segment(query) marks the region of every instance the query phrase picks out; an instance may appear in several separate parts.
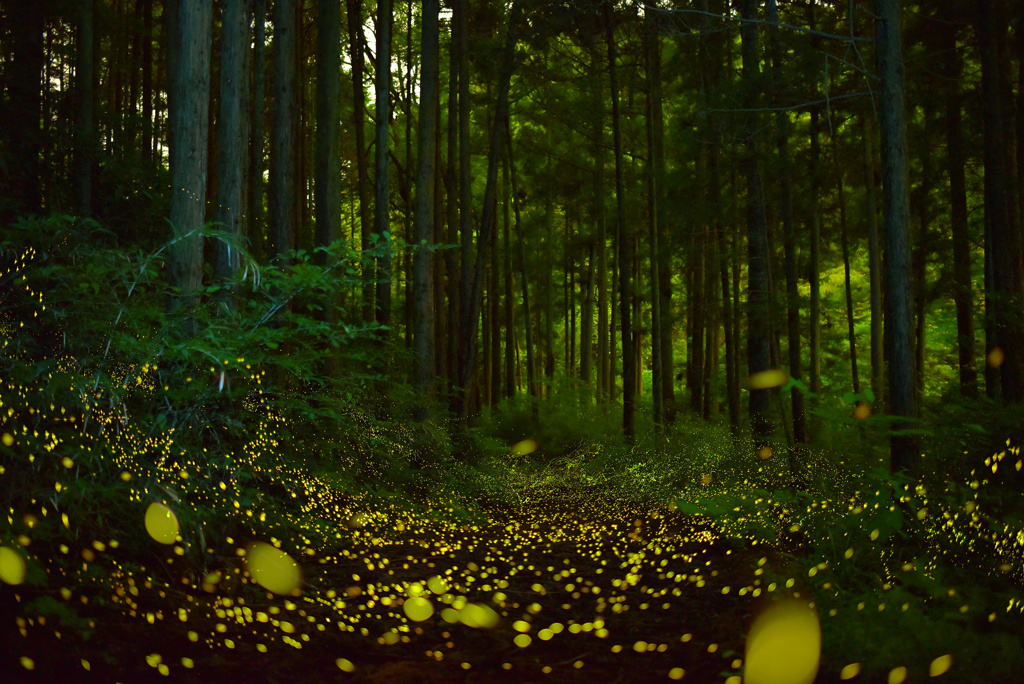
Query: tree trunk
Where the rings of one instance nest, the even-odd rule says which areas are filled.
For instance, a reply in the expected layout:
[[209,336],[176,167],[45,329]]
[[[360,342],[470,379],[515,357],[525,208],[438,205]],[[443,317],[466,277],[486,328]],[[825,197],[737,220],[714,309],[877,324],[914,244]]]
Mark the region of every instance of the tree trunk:
[[[221,43],[219,141],[218,221],[222,230],[236,237],[245,234],[246,209],[245,204],[246,165],[248,149],[248,64],[247,55],[249,48],[247,1],[243,0],[225,0],[223,4]],[[217,242],[215,273],[217,278],[224,281],[232,279],[239,264],[239,252],[223,242]],[[223,291],[226,295],[230,291],[226,286]]]
[[43,37],[45,26],[45,6],[42,2],[26,1],[7,3],[7,20],[11,25],[11,64],[5,70],[7,95],[5,106],[7,119],[4,123],[8,144],[9,157],[0,172],[6,177],[6,188],[12,203],[3,222],[11,222],[18,213],[35,214],[42,209],[40,173],[43,136],[42,120],[44,48]]
[[514,310],[513,279],[511,250],[510,241],[511,223],[510,219],[511,197],[509,170],[509,159],[507,154],[503,168],[503,193],[504,255],[503,263],[504,283],[504,294],[503,298],[505,327],[505,398],[511,398],[515,395],[516,387],[515,375]]
[[[748,369],[751,376],[768,369],[770,360],[769,317],[768,301],[769,297],[767,227],[766,210],[755,139],[749,133],[744,141],[743,164],[747,182],[748,272]],[[741,28],[742,50],[742,74],[746,93],[744,106],[748,109],[757,108],[760,77],[756,24],[745,22]],[[767,446],[769,397],[768,389],[751,388],[749,392],[749,408],[752,432],[756,450]],[[742,0],[740,6],[741,16],[745,19],[755,19],[755,0]]]
[[603,403],[610,394],[610,353],[608,341],[611,333],[609,327],[609,313],[606,215],[604,204],[604,174],[605,158],[604,135],[604,104],[602,82],[602,75],[599,68],[595,67],[595,98],[594,145],[595,155],[593,208],[596,233],[598,309],[597,354],[598,359],[597,378],[597,398],[599,403]]
[[[472,201],[470,139],[469,55],[468,48],[468,0],[453,0],[453,37],[455,44],[455,60],[458,73],[458,122],[459,213],[459,221],[461,248],[460,291],[458,302],[459,322],[463,323],[469,309],[472,285]],[[463,388],[469,380],[461,375],[468,366],[465,350],[475,341],[475,321],[473,339],[469,341],[462,339],[464,328],[459,331],[459,344],[457,385]]]
[[274,33],[273,55],[274,71],[274,124],[271,132],[269,204],[270,238],[269,256],[278,263],[286,263],[286,253],[294,247],[296,228],[296,215],[299,202],[297,183],[298,170],[299,116],[297,65],[298,60],[297,11],[297,0],[275,0],[273,13]]
[[[447,233],[446,240],[447,244],[459,244],[459,216],[460,174],[458,168],[458,59],[456,38],[453,34],[452,43],[449,50],[449,77],[447,129],[447,161],[446,184]],[[458,264],[458,255],[454,249],[448,249],[443,252],[447,279],[448,322],[447,345],[448,387],[453,388],[459,387],[459,353],[460,349],[459,334],[460,327],[459,310],[460,293],[462,280]],[[458,31],[458,22],[453,22],[453,33]]]
[[168,277],[171,286],[179,289],[180,294],[171,300],[171,310],[185,310],[184,330],[188,334],[196,334],[196,323],[190,312],[198,302],[194,292],[202,286],[203,242],[198,232],[202,228],[205,203],[207,165],[208,102],[210,89],[210,57],[212,22],[212,5],[205,0],[180,0],[177,28],[179,33],[177,68],[174,84],[178,89],[172,101],[176,111],[172,113],[173,137],[170,160],[171,184],[170,220],[176,241],[169,252]]
[[858,369],[855,328],[853,297],[851,282],[851,272],[846,210],[845,187],[843,178],[840,174],[838,181],[838,195],[840,218],[841,243],[844,267],[844,278],[849,350],[853,391],[856,395],[860,393],[860,383]]
[[153,38],[153,0],[139,0],[139,8],[143,16],[142,47],[141,59],[142,63],[141,85],[142,95],[142,153],[145,159],[151,160],[153,153],[153,56],[152,50]]
[[880,257],[875,187],[874,153],[871,143],[872,130],[866,120],[862,120],[862,133],[864,144],[864,166],[866,201],[865,201],[869,250],[870,307],[871,317],[870,351],[871,365],[871,389],[876,402],[882,402],[884,391],[884,373],[883,358],[881,261]]
[[97,146],[97,137],[94,120],[95,102],[94,45],[94,0],[82,0],[80,8],[76,78],[76,88],[78,92],[78,104],[76,169],[78,211],[83,216],[92,216],[92,187],[94,163]]
[[[315,246],[326,247],[341,237],[341,122],[340,101],[341,79],[341,0],[318,0],[317,37],[316,143],[314,204],[315,210]],[[327,266],[327,253],[319,252],[316,259],[321,266]]]
[[1015,306],[1019,303],[1020,292],[1014,277],[1012,228],[1008,208],[1005,128],[1002,119],[998,45],[999,41],[996,8],[987,0],[978,0],[978,35],[982,67],[982,87],[984,136],[985,188],[985,220],[991,256],[992,313],[995,329],[995,343],[1002,353],[1002,364],[996,363],[995,354],[989,352],[988,359],[989,365],[998,367],[1003,401],[1008,402],[1020,402],[1022,395],[1020,359],[1020,329],[1013,321]]
[[387,329],[390,325],[392,285],[392,264],[390,229],[389,157],[389,139],[391,63],[391,29],[392,13],[391,0],[378,0],[376,23],[375,120],[376,139],[375,146],[375,199],[374,230],[383,252],[377,259],[376,274],[376,321],[382,328],[379,339],[386,339],[388,335]]
[[[879,106],[881,129],[884,234],[885,248],[885,334],[888,365],[889,414],[901,418],[911,418],[914,414],[914,371],[911,344],[911,288],[909,242],[909,209],[907,183],[907,150],[904,102],[904,71],[902,51],[902,13],[899,0],[876,0],[877,68],[881,85]],[[890,443],[891,471],[910,471],[918,454],[916,439],[899,432],[907,428],[907,422],[894,422]]]
[[636,368],[632,325],[633,273],[634,248],[633,235],[626,218],[625,197],[625,169],[623,155],[622,131],[616,63],[617,56],[611,5],[605,5],[605,36],[607,47],[615,162],[616,217],[618,238],[616,248],[619,273],[620,321],[623,373],[623,435],[629,444],[634,440],[634,426]]
[[664,402],[665,398],[662,347],[663,341],[661,311],[660,306],[662,301],[661,280],[659,274],[660,260],[659,231],[659,213],[661,188],[664,182],[663,173],[664,168],[663,151],[663,121],[658,120],[662,114],[660,98],[660,51],[656,17],[649,7],[645,7],[644,20],[647,25],[644,33],[647,83],[647,125],[648,163],[647,167],[648,183],[648,207],[650,255],[651,311],[652,403],[655,428],[660,428],[665,419]]
[[496,209],[496,192],[498,163],[508,128],[509,91],[512,73],[515,67],[515,52],[519,23],[522,12],[520,0],[513,0],[499,79],[498,93],[493,119],[481,226],[478,238],[476,259],[469,296],[462,301],[463,326],[461,338],[464,363],[464,368],[460,375],[463,394],[468,389],[475,365],[475,343],[480,311],[484,261],[492,239]]
[[961,395],[975,399],[978,395],[974,326],[973,293],[971,274],[971,249],[968,231],[968,215],[965,170],[966,157],[961,118],[962,111],[961,76],[963,68],[962,58],[957,47],[955,24],[949,24],[943,31],[942,47],[946,60],[946,71],[949,79],[945,99],[945,116],[947,147],[947,168],[949,179],[951,228],[953,245],[953,297],[956,308],[959,371]]
[[346,0],[349,47],[353,92],[353,121],[355,141],[355,161],[357,173],[356,185],[358,197],[360,228],[360,249],[364,252],[362,298],[362,321],[367,322],[373,320],[374,283],[373,264],[365,255],[371,244],[370,237],[374,229],[370,212],[369,191],[369,177],[365,128],[365,114],[366,104],[364,86],[364,36],[362,10],[362,0]]
[[[513,144],[509,122],[505,120],[508,163],[510,171],[512,200],[515,217],[515,225],[519,246],[520,268],[522,291],[527,360],[527,387],[529,395],[536,397],[535,369],[536,370],[530,301],[526,262],[526,252],[521,222],[521,216],[516,169],[513,153]],[[533,402],[534,412],[538,403]]]
[[266,257],[263,202],[264,192],[265,98],[266,64],[266,0],[255,0],[253,10],[254,36],[254,45],[252,62],[252,98],[251,131],[249,158],[248,220],[250,248],[258,260]]

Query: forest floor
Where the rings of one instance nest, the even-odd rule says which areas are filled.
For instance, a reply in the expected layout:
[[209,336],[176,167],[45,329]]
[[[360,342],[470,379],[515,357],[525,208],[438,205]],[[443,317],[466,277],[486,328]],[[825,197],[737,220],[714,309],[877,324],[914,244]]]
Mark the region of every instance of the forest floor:
[[[148,582],[146,568],[121,573],[116,549],[105,549],[94,562],[110,573],[76,591],[69,604],[94,624],[87,639],[52,619],[28,619],[10,587],[1,587],[3,681],[104,681],[286,682],[309,681],[400,682],[535,682],[739,681],[746,635],[753,620],[770,598],[782,594],[813,601],[800,581],[768,591],[762,572],[774,567],[773,577],[786,575],[786,554],[722,537],[697,517],[613,497],[593,489],[560,487],[533,491],[516,506],[486,507],[487,519],[458,523],[396,511],[369,512],[354,531],[339,521],[345,549],[301,559],[306,583],[291,597],[274,596],[243,583],[231,585],[230,558],[225,558],[225,580],[213,594],[175,582]],[[437,609],[428,619],[408,620],[400,604],[421,590]],[[30,588],[17,594],[21,604],[38,598]],[[817,681],[839,681],[839,672],[820,672]],[[157,578],[174,565],[150,569]]]

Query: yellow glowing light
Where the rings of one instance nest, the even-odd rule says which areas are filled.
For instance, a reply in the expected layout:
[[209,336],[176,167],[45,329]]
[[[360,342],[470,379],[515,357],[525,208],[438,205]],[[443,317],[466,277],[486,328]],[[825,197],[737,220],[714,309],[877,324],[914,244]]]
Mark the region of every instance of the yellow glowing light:
[[865,402],[863,402],[858,404],[853,413],[854,418],[858,420],[866,420],[871,414],[871,405]]
[[766,460],[770,459],[773,454],[773,451],[770,446],[764,446],[759,450],[757,455],[760,460]]
[[24,669],[29,670],[34,670],[35,666],[34,661],[28,657],[22,656],[20,659],[20,663]]
[[516,646],[523,648],[529,646],[533,639],[527,634],[518,634],[513,640]]
[[859,675],[861,671],[861,666],[859,662],[849,664],[843,667],[840,673],[840,680],[846,680],[851,679]]
[[680,667],[675,667],[670,670],[668,674],[669,678],[673,680],[681,680],[685,675],[685,669]]
[[8,447],[12,446],[15,440],[13,436],[9,433],[3,433],[1,440],[4,446]]
[[895,667],[889,672],[888,679],[888,684],[901,684],[906,680],[907,674],[907,668],[903,666]]
[[757,618],[748,635],[746,650],[744,681],[748,684],[812,684],[819,668],[821,645],[821,628],[816,612],[803,603],[786,600],[771,607]]
[[530,438],[521,441],[515,444],[511,448],[511,453],[518,456],[530,454],[538,448],[538,442],[534,439]]
[[300,584],[302,580],[302,574],[300,566],[286,553],[270,545],[258,542],[247,548],[246,559],[247,569],[255,582],[269,591],[281,595],[291,594]]
[[338,668],[345,672],[353,672],[355,668],[354,664],[350,660],[343,658],[336,659],[336,664]]
[[788,376],[785,371],[778,369],[772,369],[752,374],[748,379],[748,385],[749,389],[754,390],[766,389],[780,386],[785,384],[788,380]]
[[26,562],[20,553],[11,548],[5,546],[0,548],[0,580],[11,585],[20,585],[24,580],[26,572]]
[[164,504],[153,502],[148,506],[145,516],[145,526],[148,533],[156,542],[163,544],[171,544],[175,542],[179,531],[179,523],[174,513]]
[[427,585],[431,592],[437,595],[442,595],[448,591],[448,583],[443,577],[435,576],[428,579]]
[[429,599],[420,596],[416,596],[406,600],[403,605],[403,610],[408,618],[415,622],[421,622],[426,620],[432,616],[434,612],[433,606]]
[[952,667],[953,657],[951,654],[947,654],[934,659],[929,666],[929,676],[934,677],[945,674]]
[[495,611],[486,605],[478,604],[469,604],[460,612],[460,621],[470,627],[490,629],[494,627],[500,619]]
[[997,368],[1001,366],[1005,358],[1005,352],[999,347],[994,347],[987,355],[987,364],[993,368]]

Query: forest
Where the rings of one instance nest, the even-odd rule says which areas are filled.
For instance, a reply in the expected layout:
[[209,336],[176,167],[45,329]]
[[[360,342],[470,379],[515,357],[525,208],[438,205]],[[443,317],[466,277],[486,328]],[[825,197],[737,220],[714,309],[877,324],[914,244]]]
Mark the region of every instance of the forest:
[[13,682],[641,682],[670,680],[758,684],[830,682],[1021,682],[1024,654],[1024,11],[1011,0],[0,0],[0,679]]

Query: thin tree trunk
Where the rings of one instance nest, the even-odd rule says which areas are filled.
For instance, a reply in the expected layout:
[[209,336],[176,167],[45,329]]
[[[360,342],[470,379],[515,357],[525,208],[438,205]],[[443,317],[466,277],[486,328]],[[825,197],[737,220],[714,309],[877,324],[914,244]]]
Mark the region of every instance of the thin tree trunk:
[[[459,217],[460,175],[457,162],[458,148],[458,66],[457,40],[454,35],[449,51],[449,66],[447,136],[447,162],[446,185],[447,209],[447,230],[446,243],[457,244],[459,240]],[[461,272],[458,268],[458,257],[455,250],[448,249],[444,251],[445,268],[447,277],[448,321],[447,349],[448,381],[449,388],[459,387],[459,365],[458,361],[460,347],[459,334],[460,328],[459,309],[459,300],[461,292]],[[459,23],[453,22],[453,32],[457,32]]]
[[509,158],[507,154],[503,166],[503,204],[504,246],[503,253],[504,293],[503,297],[504,309],[505,331],[505,398],[512,398],[516,391],[515,368],[515,354],[514,333],[515,327],[512,262],[510,242],[511,223],[510,219],[511,199],[511,190],[509,168]]
[[392,277],[392,260],[390,230],[389,137],[391,66],[391,33],[392,13],[391,0],[378,0],[376,23],[375,118],[376,139],[375,146],[375,198],[374,231],[382,248],[382,254],[377,257],[376,274],[376,321],[382,328],[379,339],[386,339],[391,321]]
[[962,102],[961,88],[962,58],[957,47],[955,24],[951,24],[943,29],[943,49],[947,74],[949,78],[945,100],[945,116],[947,147],[947,170],[949,178],[951,228],[953,245],[953,297],[956,308],[959,372],[961,395],[975,399],[978,395],[974,328],[973,293],[971,274],[971,250],[968,229],[968,215],[965,170],[966,157],[961,118]]
[[809,227],[810,237],[810,257],[808,271],[808,280],[810,288],[809,317],[809,375],[812,407],[819,403],[822,388],[821,377],[821,341],[820,266],[820,227],[819,206],[820,184],[819,163],[820,155],[818,113],[817,108],[810,111],[810,138],[811,162],[809,171],[811,188],[809,201],[810,205]]
[[[433,219],[431,212],[434,199],[434,187],[438,93],[438,45],[439,35],[438,20],[439,0],[423,0],[422,9],[421,65],[420,76],[420,100],[418,130],[416,201],[414,221],[415,233],[413,300],[414,352],[414,384],[419,394],[426,395],[433,381],[434,361],[434,318],[432,285],[433,279]],[[425,407],[420,407],[418,419],[426,418]]]
[[142,100],[142,154],[148,160],[152,160],[153,150],[153,56],[152,48],[153,40],[153,0],[141,0],[138,5],[143,17],[142,73],[141,78]]
[[612,114],[612,121],[616,174],[615,173],[618,270],[619,268],[620,324],[623,370],[623,428],[625,440],[631,443],[634,438],[636,365],[634,355],[634,340],[632,326],[633,271],[634,249],[633,235],[626,218],[625,195],[625,166],[623,155],[622,131],[616,63],[617,53],[610,5],[605,5],[605,36],[608,54],[608,66]]
[[[768,369],[770,352],[768,299],[770,295],[768,281],[768,255],[766,210],[755,139],[749,134],[745,139],[743,164],[747,180],[748,274],[748,366],[751,377]],[[741,28],[743,76],[747,91],[745,108],[756,109],[760,77],[756,25],[746,21]],[[769,398],[768,389],[750,388],[749,408],[752,432],[756,448],[760,449],[767,445]],[[755,0],[741,0],[740,11],[744,19],[755,19]]]
[[[459,181],[459,220],[461,249],[460,294],[458,300],[460,323],[464,323],[471,307],[472,271],[472,188],[471,184],[469,66],[468,37],[468,0],[453,0],[453,15],[456,64],[458,71]],[[457,385],[464,388],[469,379],[462,374],[469,368],[465,350],[475,343],[475,320],[473,327],[460,329],[459,334],[458,372]],[[462,339],[467,329],[472,331],[472,340]]]
[[856,343],[853,298],[851,282],[851,272],[846,208],[845,187],[841,174],[838,179],[838,193],[840,220],[841,243],[844,267],[845,293],[849,349],[853,392],[859,395],[860,391]]
[[353,122],[355,142],[355,160],[357,175],[356,185],[358,197],[360,228],[360,248],[364,254],[362,298],[362,321],[368,322],[374,319],[374,263],[365,256],[371,245],[370,237],[374,230],[373,219],[370,211],[369,192],[370,180],[369,175],[365,129],[366,105],[364,86],[364,49],[365,41],[362,12],[362,0],[347,0],[347,19],[349,38],[349,46],[353,92]]
[[606,216],[604,204],[604,182],[605,148],[603,143],[604,135],[604,102],[602,85],[603,81],[600,69],[595,68],[596,81],[595,96],[594,148],[595,152],[594,187],[593,207],[596,230],[598,309],[597,353],[598,359],[597,398],[599,403],[604,403],[610,395],[611,356],[608,342],[610,337],[609,318],[607,239]]
[[[530,396],[536,396],[534,344],[532,330],[533,325],[531,315],[529,291],[529,281],[527,275],[525,243],[521,223],[521,213],[520,209],[516,168],[513,153],[513,144],[509,122],[505,120],[508,163],[510,173],[512,201],[515,217],[515,226],[519,245],[520,271],[522,291],[527,362],[527,389]],[[534,412],[538,404],[533,402]]]
[[484,261],[492,238],[495,221],[497,173],[500,153],[506,138],[510,82],[515,66],[515,50],[519,23],[522,12],[520,0],[513,0],[500,75],[497,99],[493,120],[481,226],[478,237],[476,261],[469,297],[463,301],[463,323],[462,348],[465,361],[464,372],[459,373],[463,383],[461,389],[465,392],[474,369],[475,357],[475,341],[480,311]]
[[94,161],[97,146],[94,116],[95,104],[94,41],[94,0],[82,0],[79,17],[77,64],[76,71],[76,87],[79,99],[78,103],[76,171],[78,210],[82,216],[92,216],[92,188]]
[[[663,150],[659,148],[664,141],[658,137],[655,129],[659,128],[658,133],[663,133],[663,121],[656,121],[662,114],[660,99],[660,55],[658,31],[655,24],[656,18],[649,7],[645,7],[645,21],[647,25],[644,35],[646,43],[647,106],[648,184],[648,200],[650,257],[651,309],[652,403],[655,428],[660,428],[665,419],[664,403],[665,399],[662,348],[663,342],[661,312],[660,308],[662,297],[659,274],[660,258],[659,235],[660,230],[659,219],[660,193],[663,182]],[[656,161],[661,158],[661,169]]]
[[884,393],[884,373],[883,358],[881,261],[880,256],[875,188],[874,154],[871,139],[873,132],[866,120],[862,120],[862,133],[864,144],[864,168],[866,199],[865,204],[869,249],[870,309],[871,315],[870,353],[871,363],[871,389],[876,402],[882,402]]

